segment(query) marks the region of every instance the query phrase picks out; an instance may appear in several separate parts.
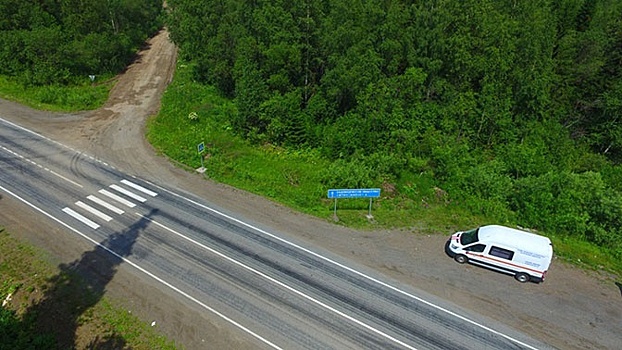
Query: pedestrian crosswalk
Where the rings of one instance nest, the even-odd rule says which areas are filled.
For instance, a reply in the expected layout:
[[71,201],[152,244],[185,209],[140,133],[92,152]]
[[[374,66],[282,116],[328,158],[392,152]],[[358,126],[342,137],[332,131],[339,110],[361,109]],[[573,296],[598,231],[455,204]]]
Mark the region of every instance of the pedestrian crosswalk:
[[63,212],[93,229],[98,229],[104,222],[108,222],[114,220],[113,214],[121,215],[126,212],[118,206],[133,208],[137,205],[133,201],[144,203],[147,201],[147,197],[156,197],[157,193],[128,180],[124,179],[117,184],[112,184],[105,188],[98,190],[96,194],[87,195],[88,204],[80,200],[76,201],[73,205],[62,208]]

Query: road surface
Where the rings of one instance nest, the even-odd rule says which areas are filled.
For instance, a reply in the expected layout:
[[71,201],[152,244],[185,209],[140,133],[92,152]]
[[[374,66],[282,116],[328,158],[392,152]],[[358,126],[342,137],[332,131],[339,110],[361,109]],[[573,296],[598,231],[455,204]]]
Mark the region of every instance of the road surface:
[[326,251],[300,242],[286,234],[236,217],[206,200],[163,184],[153,183],[128,175],[106,163],[6,120],[0,118],[0,191],[25,203],[41,216],[55,221],[78,239],[86,239],[157,282],[159,286],[230,323],[259,346],[266,348],[346,349],[485,349],[543,349],[547,346],[525,335],[439,300],[422,299],[416,290]]

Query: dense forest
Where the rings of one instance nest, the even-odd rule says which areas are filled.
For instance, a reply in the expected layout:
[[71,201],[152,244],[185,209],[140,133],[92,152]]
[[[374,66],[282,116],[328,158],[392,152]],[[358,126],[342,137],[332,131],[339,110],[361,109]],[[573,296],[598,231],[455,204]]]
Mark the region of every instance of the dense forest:
[[144,42],[147,37],[157,31],[161,25],[159,18],[162,8],[162,0],[40,0],[34,1],[12,0],[0,0],[0,75],[12,77],[27,85],[69,84],[88,79],[89,75],[113,75],[123,70],[131,61],[137,50]]
[[622,258],[622,40],[622,2],[615,0],[537,0],[531,1],[467,0],[463,1],[361,0],[250,1],[238,0],[168,0],[170,36],[179,45],[182,59],[192,64],[195,80],[213,85],[236,102],[237,112],[230,117],[231,129],[251,142],[301,150],[316,150],[333,161],[324,185],[340,187],[384,186],[383,195],[416,197],[434,191],[448,200],[460,201],[473,212],[498,221],[510,222],[556,234],[573,235],[611,249]]

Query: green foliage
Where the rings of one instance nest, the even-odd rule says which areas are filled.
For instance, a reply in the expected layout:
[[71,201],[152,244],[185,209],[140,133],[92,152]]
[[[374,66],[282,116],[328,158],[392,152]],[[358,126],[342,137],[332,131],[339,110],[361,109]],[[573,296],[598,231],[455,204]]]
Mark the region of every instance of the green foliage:
[[[241,167],[238,160],[264,156],[253,151],[253,146],[317,153],[330,165],[311,176],[322,187],[347,187],[384,186],[386,196],[377,205],[421,220],[420,210],[460,213],[471,218],[460,222],[489,221],[520,224],[602,246],[614,245],[622,234],[617,226],[621,178],[619,162],[622,158],[622,68],[622,3],[614,0],[458,1],[411,2],[335,1],[270,2],[170,0],[169,24],[172,38],[180,47],[181,55],[192,64],[192,79],[216,86],[223,95],[234,99],[235,107],[221,120],[238,138],[213,133],[211,137],[240,146],[238,155],[227,155],[222,146],[213,152],[221,167],[219,176],[241,182],[263,178],[263,174]],[[449,215],[439,215],[449,222],[458,222]],[[279,191],[269,189],[270,197]]]
[[37,331],[36,323],[32,322],[22,322],[15,311],[0,307],[0,340],[1,348],[6,349],[48,349],[55,348],[57,345],[53,334],[43,334]]
[[622,218],[622,194],[608,186],[599,173],[588,172],[579,174],[567,172],[550,172],[540,176],[526,177],[515,182],[515,190],[512,194],[511,203],[513,208],[518,214],[518,221],[527,226],[582,238],[597,245],[610,248],[622,249],[620,242]]
[[[196,168],[200,166],[200,159],[198,155],[196,146],[203,141],[208,147],[208,152],[217,153],[222,146],[225,150],[229,145],[213,145],[214,141],[208,141],[215,137],[224,130],[233,130],[231,122],[237,112],[231,103],[218,95],[214,88],[200,84],[192,80],[191,76],[194,71],[194,67],[179,63],[176,73],[176,80],[182,83],[170,85],[162,98],[162,106],[159,117],[149,120],[148,125],[147,138],[159,149],[165,150],[166,155],[177,161]],[[192,120],[186,116],[194,112],[197,116],[196,120]]]
[[462,197],[465,201],[465,206],[475,213],[479,213],[487,217],[492,218],[501,223],[508,223],[514,221],[514,214],[506,205],[513,190],[514,182],[508,174],[505,164],[497,160],[480,163],[464,169],[462,176],[458,177],[459,181],[456,188],[460,190],[451,191]]
[[[541,0],[533,2],[463,1],[454,3],[438,1],[416,4],[403,1],[380,3],[365,1],[346,2],[309,0],[293,4],[282,2],[248,4],[238,0],[201,2],[193,0],[174,0],[169,2],[169,24],[173,38],[180,47],[183,56],[196,62],[196,78],[217,85],[226,96],[235,96],[239,111],[232,123],[240,134],[256,142],[269,142],[295,147],[297,143],[319,145],[332,159],[360,152],[368,154],[376,151],[359,137],[365,135],[389,141],[397,134],[408,134],[413,139],[432,126],[442,132],[466,137],[476,147],[498,147],[510,143],[521,143],[521,136],[531,129],[530,123],[544,120],[566,126],[572,136],[614,159],[618,159],[620,146],[619,109],[622,5],[614,0],[584,1],[563,1]],[[316,125],[285,129],[281,112],[259,114],[260,106],[274,106],[275,97],[300,94],[299,114],[288,105],[287,115],[308,122],[307,115]],[[342,128],[357,125],[356,135],[343,134]],[[338,140],[350,136],[358,138],[344,142]],[[395,146],[388,141],[385,150]],[[286,135],[290,132],[297,135],[291,139]]]
[[0,63],[0,74],[16,78],[26,86],[38,86],[52,84],[74,84],[93,74],[98,76],[115,74],[122,70],[131,60],[137,49],[149,35],[153,34],[160,25],[159,16],[162,6],[161,1],[117,0],[104,1],[86,0],[43,1],[29,2],[10,0],[0,0]]
[[322,176],[322,184],[327,188],[365,188],[372,187],[374,183],[372,176],[372,169],[361,162],[357,161],[346,161],[341,159],[331,163]]
[[600,271],[604,270],[617,272],[619,276],[622,270],[622,260],[620,260],[620,252],[619,247],[602,247],[586,241],[582,239],[575,237],[565,235],[561,236],[550,236],[554,247],[555,255],[563,260],[582,267]]
[[[531,227],[553,237],[559,255],[574,261],[578,259],[590,266],[621,271],[614,258],[620,254],[620,187],[622,172],[619,165],[612,164],[605,156],[588,153],[584,148],[574,148],[563,127],[554,128],[554,123],[539,122],[527,123],[532,130],[525,135],[522,143],[505,145],[497,149],[482,150],[466,138],[443,133],[432,126],[411,129],[405,124],[403,131],[393,133],[400,141],[386,140],[393,143],[393,152],[385,151],[379,143],[371,143],[369,155],[354,148],[351,154],[343,153],[333,160],[319,148],[294,146],[285,148],[273,144],[265,137],[259,147],[238,136],[230,122],[237,111],[232,101],[221,96],[215,88],[193,81],[194,67],[181,63],[173,82],[165,94],[160,115],[150,121],[148,131],[150,141],[166,155],[193,168],[201,164],[195,146],[203,141],[207,144],[206,168],[210,178],[269,197],[298,209],[327,219],[331,218],[334,203],[326,199],[326,191],[331,188],[380,187],[383,195],[373,202],[374,223],[370,223],[365,216],[369,202],[365,200],[340,201],[338,214],[341,224],[359,227],[415,227],[426,232],[449,232],[456,229],[494,222]],[[331,132],[342,134],[334,142],[359,144],[355,113],[351,112],[336,122],[344,123],[351,117],[350,124],[331,130],[328,125],[322,134],[328,138]],[[291,113],[297,97],[275,94],[269,103],[260,106],[260,117],[275,110],[284,115]],[[285,134],[285,119],[281,119],[282,129],[266,134],[276,141]],[[193,111],[199,116],[193,120],[187,118]],[[380,135],[386,127],[376,129]],[[589,246],[589,251],[580,250]]]
[[[30,86],[25,86],[14,78],[0,76],[0,96],[7,99],[18,101],[34,108],[57,111],[73,111],[92,110],[102,105],[108,97],[109,90],[112,86],[112,81],[101,83],[91,84],[90,80],[87,78],[80,84],[70,86],[58,85]],[[105,77],[100,78],[105,82]]]

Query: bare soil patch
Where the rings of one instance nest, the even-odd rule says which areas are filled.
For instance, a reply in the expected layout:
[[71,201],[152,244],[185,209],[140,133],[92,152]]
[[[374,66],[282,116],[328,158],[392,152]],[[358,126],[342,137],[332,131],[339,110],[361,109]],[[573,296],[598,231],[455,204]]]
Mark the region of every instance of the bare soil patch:
[[[520,284],[510,277],[476,267],[458,265],[444,254],[443,249],[449,231],[427,236],[410,229],[361,232],[342,227],[298,213],[261,197],[204,179],[201,175],[175,167],[163,157],[157,155],[144,137],[145,120],[158,112],[161,95],[174,74],[176,49],[168,39],[168,33],[164,30],[150,40],[135,63],[119,78],[107,104],[97,111],[69,114],[61,114],[36,111],[11,102],[0,100],[0,111],[2,116],[105,161],[125,171],[146,179],[165,183],[199,195],[247,219],[255,221],[308,243],[329,250],[384,273],[390,277],[517,329],[554,346],[565,349],[615,349],[622,345],[622,289],[613,276],[581,270],[555,259],[545,284]],[[199,312],[190,305],[174,300],[164,288],[130,268],[122,266],[106,288],[107,292],[145,320],[158,320],[158,326],[163,333],[189,349],[202,348],[208,344],[212,348],[253,348],[251,341],[214,316]],[[12,199],[4,197],[0,202],[0,221],[17,235],[48,250],[62,262],[72,261],[85,250],[85,243],[68,234],[48,234],[61,229],[42,219],[34,220],[31,212]]]

